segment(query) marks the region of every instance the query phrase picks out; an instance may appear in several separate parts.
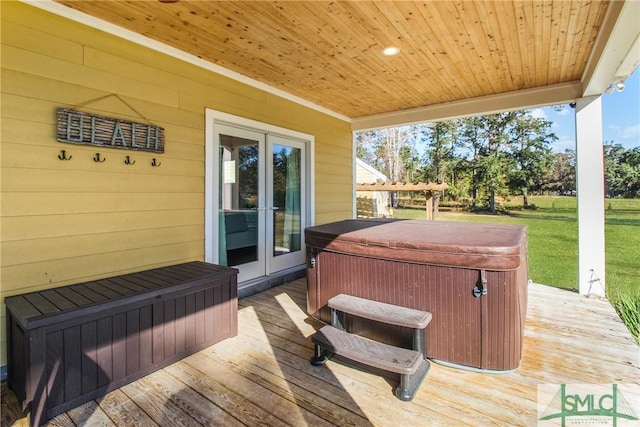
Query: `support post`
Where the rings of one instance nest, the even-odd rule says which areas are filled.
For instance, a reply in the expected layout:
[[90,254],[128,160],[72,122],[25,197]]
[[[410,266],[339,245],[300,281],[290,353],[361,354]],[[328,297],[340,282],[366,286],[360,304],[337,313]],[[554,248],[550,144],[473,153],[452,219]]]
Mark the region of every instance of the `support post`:
[[426,206],[426,219],[428,220],[432,220],[434,219],[433,212],[433,193],[428,191],[424,192],[426,198],[425,202]]
[[578,226],[578,287],[581,295],[605,296],[605,243],[604,228],[605,222],[604,213],[604,169],[602,119],[602,109],[601,96],[576,99],[576,174]]

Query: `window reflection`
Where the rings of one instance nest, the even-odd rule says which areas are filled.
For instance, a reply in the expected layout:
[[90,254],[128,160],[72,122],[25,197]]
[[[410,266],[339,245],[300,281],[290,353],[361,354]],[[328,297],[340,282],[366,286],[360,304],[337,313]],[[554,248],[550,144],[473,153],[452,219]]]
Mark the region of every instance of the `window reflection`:
[[258,194],[259,150],[257,141],[224,135],[220,135],[220,163],[219,168],[220,174],[219,227],[219,261],[221,265],[235,266],[258,260]]
[[301,168],[300,161],[301,149],[274,144],[273,149],[273,221],[274,239],[273,256],[281,255],[300,250],[301,243]]

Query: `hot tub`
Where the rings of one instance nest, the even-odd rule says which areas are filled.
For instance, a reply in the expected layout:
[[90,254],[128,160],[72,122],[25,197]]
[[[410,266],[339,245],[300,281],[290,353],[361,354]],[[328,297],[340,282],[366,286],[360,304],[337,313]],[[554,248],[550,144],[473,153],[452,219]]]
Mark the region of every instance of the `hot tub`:
[[[342,293],[431,312],[433,319],[427,330],[426,357],[445,363],[486,371],[508,371],[516,369],[520,363],[527,301],[527,236],[525,226],[438,221],[377,219],[373,220],[348,220],[306,228],[308,290],[307,295],[307,309],[309,314],[325,322],[330,323],[330,311],[326,305],[329,298]],[[409,331],[352,318],[348,321],[352,332],[395,345],[411,347]]]

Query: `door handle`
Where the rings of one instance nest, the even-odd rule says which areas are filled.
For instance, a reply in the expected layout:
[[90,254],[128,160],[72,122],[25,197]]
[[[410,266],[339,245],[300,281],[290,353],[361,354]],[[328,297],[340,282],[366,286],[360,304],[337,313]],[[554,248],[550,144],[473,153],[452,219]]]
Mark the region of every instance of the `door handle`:
[[276,211],[274,210],[279,210],[280,208],[276,206],[273,206],[268,209],[270,209]]
[[253,207],[255,208],[251,208],[251,210],[260,211],[265,211],[266,209],[267,208],[263,208]]

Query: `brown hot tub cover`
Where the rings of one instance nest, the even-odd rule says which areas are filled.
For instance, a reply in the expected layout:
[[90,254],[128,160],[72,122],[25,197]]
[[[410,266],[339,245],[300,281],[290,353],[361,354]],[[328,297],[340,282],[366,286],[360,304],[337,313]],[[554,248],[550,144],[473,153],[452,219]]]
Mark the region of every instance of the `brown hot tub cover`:
[[349,220],[307,228],[306,241],[308,246],[332,251],[399,261],[451,266],[481,268],[495,270],[509,270],[518,268],[521,262],[521,250],[526,241],[526,236],[523,226],[495,224],[452,222],[441,221],[373,219],[369,220]]

